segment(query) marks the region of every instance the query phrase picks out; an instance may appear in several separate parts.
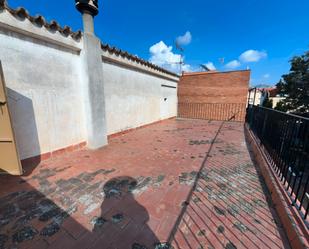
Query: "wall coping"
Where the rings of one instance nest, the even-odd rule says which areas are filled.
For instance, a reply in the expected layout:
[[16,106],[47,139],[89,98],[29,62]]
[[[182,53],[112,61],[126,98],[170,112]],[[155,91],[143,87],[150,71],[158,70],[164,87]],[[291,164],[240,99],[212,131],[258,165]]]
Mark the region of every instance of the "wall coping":
[[137,60],[133,60],[131,56],[125,56],[119,53],[114,52],[109,50],[103,50],[102,48],[102,62],[118,65],[122,66],[126,68],[131,69],[148,74],[165,79],[173,81],[178,84],[180,78],[181,77],[176,74],[172,73],[161,68],[150,63],[149,64],[145,61],[141,59]]
[[[29,13],[25,8],[20,7],[16,9],[13,9],[8,6],[6,0],[0,0],[0,28],[23,35],[65,48],[79,53],[83,48],[82,35],[82,31],[73,32],[70,27],[66,26],[62,28],[56,21],[46,22],[44,17],[40,15],[33,17]],[[179,82],[180,75],[176,74],[127,52],[107,44],[101,44],[102,54],[102,60],[106,62],[120,65],[132,69],[176,82]]]
[[156,70],[172,76],[178,77],[179,79],[180,75],[177,74],[154,64],[139,57],[131,54],[126,51],[124,51],[115,47],[111,47],[110,45],[106,44],[101,44],[101,48],[103,51],[107,51],[111,54],[115,54],[134,62],[136,62],[145,66],[147,66]]
[[2,29],[6,31],[9,31],[24,35],[28,37],[36,39],[55,45],[77,52],[81,51],[83,46],[82,39],[82,35],[81,31],[72,32],[70,27],[66,26],[63,28],[55,21],[50,22],[52,23],[47,23],[43,17],[39,15],[35,17],[30,16],[27,11],[23,8],[19,8],[15,10],[10,8],[4,3],[0,0],[0,30]]
[[251,72],[250,68],[245,70],[240,70],[224,71],[213,71],[197,72],[184,72],[182,75],[183,77],[188,76],[206,75],[217,74],[226,74],[230,73],[245,72]]

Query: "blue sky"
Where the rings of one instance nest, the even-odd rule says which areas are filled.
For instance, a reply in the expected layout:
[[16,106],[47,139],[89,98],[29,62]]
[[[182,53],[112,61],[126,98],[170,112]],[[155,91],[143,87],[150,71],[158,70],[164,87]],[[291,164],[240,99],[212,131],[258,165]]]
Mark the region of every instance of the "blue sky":
[[[252,71],[251,79],[252,85],[261,84],[273,84],[277,83],[281,75],[289,71],[289,61],[294,55],[298,55],[309,49],[309,16],[308,12],[309,6],[309,0],[238,0],[234,1],[228,0],[209,1],[205,0],[193,0],[189,1],[181,0],[173,1],[159,0],[153,1],[131,0],[99,0],[100,14],[95,18],[96,34],[104,43],[108,43],[172,70],[177,70],[175,63],[179,58],[175,45],[176,38],[182,36],[181,43],[185,50],[185,68],[189,70],[198,70],[200,64],[214,65],[217,70],[226,70],[245,69],[249,67]],[[48,20],[56,19],[61,25],[70,25],[74,30],[81,29],[82,25],[80,14],[75,10],[74,0],[8,0],[11,7],[23,6],[33,15],[40,13]],[[224,62],[220,62],[219,58],[224,58]]]

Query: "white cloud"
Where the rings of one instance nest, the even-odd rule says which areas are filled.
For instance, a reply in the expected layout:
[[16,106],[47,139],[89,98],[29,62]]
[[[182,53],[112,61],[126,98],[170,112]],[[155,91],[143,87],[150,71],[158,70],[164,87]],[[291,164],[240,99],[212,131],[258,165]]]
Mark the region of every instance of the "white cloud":
[[[172,52],[173,47],[172,46],[168,46],[162,41],[161,41],[151,46],[149,50],[151,55],[151,56],[149,60],[150,62],[166,69],[172,71],[176,73],[180,73],[180,64],[181,56],[180,54],[176,54]],[[182,70],[185,71],[192,71],[190,65],[186,64],[182,66]]]
[[181,57],[182,56],[178,54],[174,54],[172,51],[172,46],[167,46],[163,41],[159,41],[161,42],[157,43],[150,47],[150,51],[151,55],[150,62],[151,62],[159,66],[162,66],[169,65],[173,67],[176,66],[177,62],[179,64]]
[[180,36],[176,38],[176,44],[179,46],[185,46],[190,44],[192,40],[192,36],[190,32],[188,31],[182,36]]
[[214,62],[206,62],[208,63],[204,64],[208,69],[213,71],[217,69],[216,68],[214,64],[212,63]]
[[[267,57],[267,53],[263,51],[253,50],[252,49],[244,52],[239,56],[239,60],[233,60],[227,63],[225,66],[226,69],[235,69],[239,67],[244,63],[257,62],[261,60],[262,59]],[[271,77],[270,76],[269,74],[266,74],[262,77],[267,78]]]
[[241,63],[237,60],[233,60],[229,62],[225,65],[225,68],[229,69],[233,69],[237,68],[241,66]]
[[239,60],[244,63],[251,62],[257,62],[261,60],[262,59],[267,57],[267,53],[263,51],[253,50],[247,50],[240,55]]

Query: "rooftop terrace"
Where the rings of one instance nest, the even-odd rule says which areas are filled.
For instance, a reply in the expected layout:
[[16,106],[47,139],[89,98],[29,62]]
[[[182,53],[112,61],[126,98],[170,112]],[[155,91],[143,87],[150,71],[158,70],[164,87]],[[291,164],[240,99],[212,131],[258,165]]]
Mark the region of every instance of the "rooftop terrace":
[[67,248],[108,248],[112,249],[181,248],[290,248],[283,230],[269,197],[269,193],[261,177],[258,169],[252,160],[245,141],[243,123],[196,120],[172,119],[132,131],[110,139],[109,145],[96,151],[82,150],[43,162],[33,169],[29,168],[24,177],[2,176],[2,186],[7,186],[0,189],[0,248]]

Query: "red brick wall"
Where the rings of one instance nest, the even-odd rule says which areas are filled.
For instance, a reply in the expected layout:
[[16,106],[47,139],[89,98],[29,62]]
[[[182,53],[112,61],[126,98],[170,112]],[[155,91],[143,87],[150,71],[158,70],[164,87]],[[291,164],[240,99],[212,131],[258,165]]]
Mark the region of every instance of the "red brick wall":
[[233,120],[238,121],[244,121],[250,75],[250,70],[245,70],[243,71],[221,72],[205,72],[184,74],[181,78],[178,87],[178,117],[189,118],[197,118],[213,120],[228,120],[234,116]]

